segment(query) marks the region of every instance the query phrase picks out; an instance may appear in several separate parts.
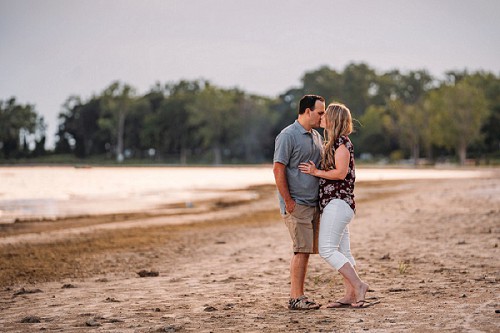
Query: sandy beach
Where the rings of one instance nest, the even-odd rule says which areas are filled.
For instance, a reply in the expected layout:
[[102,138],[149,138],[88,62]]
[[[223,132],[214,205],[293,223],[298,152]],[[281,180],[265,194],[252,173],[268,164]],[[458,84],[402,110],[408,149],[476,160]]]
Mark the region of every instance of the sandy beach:
[[[158,211],[154,214],[139,210],[132,213],[110,213],[52,220],[1,224],[0,229],[0,330],[7,332],[364,332],[500,332],[500,249],[500,170],[490,170],[481,177],[383,180],[357,183],[358,212],[351,226],[352,247],[361,277],[371,285],[368,296],[381,302],[366,309],[322,309],[310,312],[295,312],[287,310],[291,248],[289,237],[278,212],[275,186],[269,184],[254,185],[244,189],[224,189],[230,195],[202,199],[196,210]],[[310,262],[306,286],[307,295],[324,305],[340,297],[343,289],[341,278],[318,256],[313,256]],[[253,195],[242,200],[240,195],[231,196],[231,191]]]

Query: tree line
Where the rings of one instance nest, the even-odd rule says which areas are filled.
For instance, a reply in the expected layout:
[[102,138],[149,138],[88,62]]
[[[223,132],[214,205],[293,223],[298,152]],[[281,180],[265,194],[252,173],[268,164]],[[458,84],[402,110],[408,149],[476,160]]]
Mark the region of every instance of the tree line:
[[311,93],[323,96],[328,103],[334,101],[345,103],[350,109],[355,119],[355,133],[351,136],[358,157],[365,159],[389,158],[393,160],[409,159],[416,163],[424,159],[430,163],[444,157],[454,156],[463,165],[468,158],[488,160],[500,158],[500,77],[488,72],[451,71],[444,74],[444,79],[438,80],[424,70],[404,72],[397,70],[379,73],[364,63],[352,63],[340,71],[324,66],[304,74],[299,87],[291,88],[274,98],[252,94],[235,88],[229,89],[216,86],[205,80],[181,81],[155,85],[142,96],[128,83],[114,82],[100,93],[86,99],[76,96],[67,97],[60,113],[55,149],[49,152],[45,151],[46,128],[43,117],[39,116],[32,105],[20,105],[13,97],[0,103],[0,158],[5,159],[38,156],[46,154],[71,154],[79,158],[123,159],[142,159],[166,163],[262,163],[272,161],[275,135],[296,119],[298,100],[305,94]]

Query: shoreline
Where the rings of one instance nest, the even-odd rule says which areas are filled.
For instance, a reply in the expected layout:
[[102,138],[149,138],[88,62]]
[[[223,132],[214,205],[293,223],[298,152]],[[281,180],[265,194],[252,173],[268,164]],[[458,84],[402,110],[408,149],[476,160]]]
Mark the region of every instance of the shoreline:
[[[0,224],[0,246],[19,243],[42,243],[51,242],[57,239],[63,239],[72,235],[80,235],[105,230],[144,228],[166,225],[189,224],[201,223],[223,219],[239,214],[240,209],[249,209],[255,213],[264,211],[268,212],[279,211],[277,192],[275,185],[255,185],[244,189],[223,191],[224,195],[215,199],[195,201],[191,208],[178,208],[183,203],[167,204],[171,208],[158,207],[147,211],[103,214],[91,214],[53,218],[30,218],[8,223]],[[426,181],[421,179],[415,180],[387,180],[360,182],[356,187],[364,189],[361,194],[356,193],[356,201],[361,202],[378,199],[381,195],[385,197],[399,193],[405,189],[406,185],[415,182]],[[251,194],[246,198],[242,199],[238,196],[233,195],[240,193]]]
[[[189,208],[199,204],[205,206],[211,201],[231,201],[230,197],[241,196],[241,200],[251,200],[252,192],[251,187],[258,186],[274,185],[271,166],[262,165],[251,167],[243,166],[234,168],[228,167],[156,167],[153,171],[142,168],[124,168],[94,167],[89,170],[81,170],[71,167],[54,167],[0,168],[0,177],[4,180],[0,186],[0,226],[20,222],[43,222],[104,216],[124,218],[143,215],[147,211],[153,212],[149,215],[162,216],[189,213]],[[460,168],[450,169],[428,168],[357,168],[357,184],[380,181],[491,177],[499,172],[499,168]],[[206,174],[205,179],[190,179],[195,174]],[[51,179],[59,179],[55,183]]]

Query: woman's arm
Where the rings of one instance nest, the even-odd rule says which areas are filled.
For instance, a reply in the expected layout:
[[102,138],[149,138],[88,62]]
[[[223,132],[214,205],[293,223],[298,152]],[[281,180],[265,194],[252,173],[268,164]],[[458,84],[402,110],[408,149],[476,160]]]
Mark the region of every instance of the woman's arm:
[[335,162],[336,168],[332,170],[321,170],[317,169],[315,164],[311,161],[299,164],[299,169],[304,173],[309,174],[321,178],[332,180],[344,180],[348,172],[349,164],[350,154],[346,146],[342,144],[336,149],[335,154]]

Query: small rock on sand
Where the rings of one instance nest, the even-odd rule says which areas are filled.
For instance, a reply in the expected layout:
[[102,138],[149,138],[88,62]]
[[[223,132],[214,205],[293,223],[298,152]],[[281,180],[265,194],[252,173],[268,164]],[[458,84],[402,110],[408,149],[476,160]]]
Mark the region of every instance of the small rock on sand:
[[107,297],[105,301],[106,302],[122,302],[112,297]]
[[41,322],[41,318],[37,316],[25,316],[21,321],[21,323],[39,323]]
[[76,288],[76,286],[72,284],[65,284],[60,288],[65,289]]
[[217,311],[218,310],[214,307],[212,306],[208,306],[204,308],[204,311],[209,312]]
[[395,288],[391,288],[387,291],[392,292],[401,292],[408,291],[408,289],[406,288],[397,287]]
[[155,277],[159,276],[159,272],[157,271],[150,271],[142,270],[136,273],[141,277]]
[[101,324],[95,320],[94,319],[91,319],[87,320],[85,324],[86,324],[86,326],[94,327],[101,326]]
[[29,289],[21,288],[21,289],[14,293],[14,296],[26,294],[38,293],[42,293],[43,291],[39,289]]
[[106,278],[98,278],[100,279],[96,279],[95,282],[104,282],[102,283],[107,282],[108,282],[110,281]]

